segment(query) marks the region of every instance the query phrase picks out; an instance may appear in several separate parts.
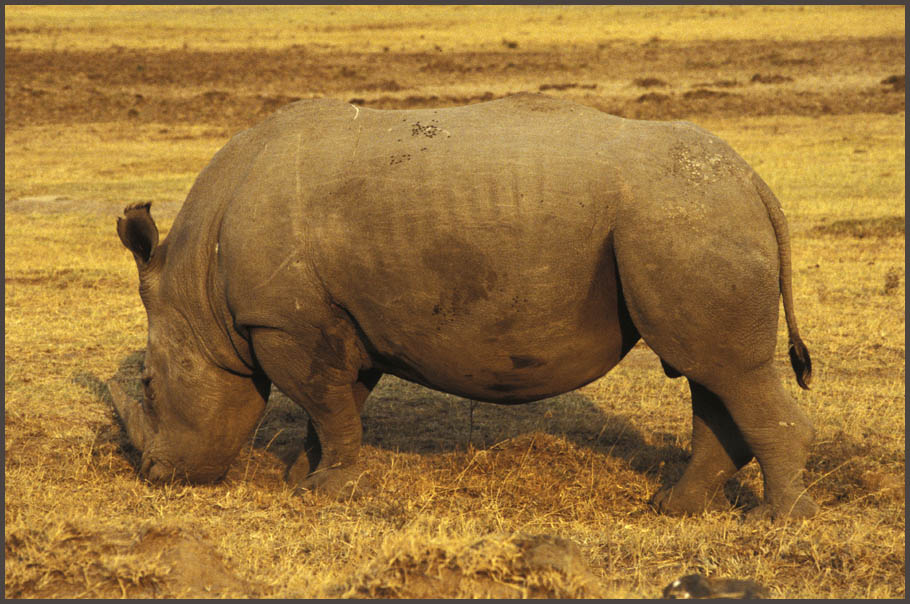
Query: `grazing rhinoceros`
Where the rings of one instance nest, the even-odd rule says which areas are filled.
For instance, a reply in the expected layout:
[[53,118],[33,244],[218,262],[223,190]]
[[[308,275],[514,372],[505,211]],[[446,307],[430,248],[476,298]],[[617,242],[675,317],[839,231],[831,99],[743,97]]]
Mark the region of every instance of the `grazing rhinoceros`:
[[668,375],[688,378],[693,402],[692,459],[678,484],[655,495],[655,506],[668,513],[694,513],[716,505],[724,482],[755,456],[764,472],[766,510],[776,515],[809,516],[817,508],[804,489],[801,475],[813,435],[811,424],[783,387],[774,365],[779,301],[782,295],[796,380],[805,388],[811,374],[809,355],[798,334],[792,303],[789,233],[778,201],[758,175],[724,142],[690,123],[634,121],[541,95],[523,94],[464,107],[392,111],[371,110],[332,100],[307,100],[291,104],[260,124],[235,136],[200,174],[162,244],[146,203],[127,207],[117,226],[120,239],[135,257],[149,328],[141,403],[130,400],[115,386],[116,405],[132,441],[143,454],[141,472],[151,479],[216,480],[223,476],[263,413],[271,382],[305,409],[311,421],[307,446],[288,470],[288,480],[299,487],[337,494],[351,477],[361,443],[361,409],[383,372],[466,398],[505,404],[533,401],[575,389],[602,376],[622,359],[641,336],[659,356]]

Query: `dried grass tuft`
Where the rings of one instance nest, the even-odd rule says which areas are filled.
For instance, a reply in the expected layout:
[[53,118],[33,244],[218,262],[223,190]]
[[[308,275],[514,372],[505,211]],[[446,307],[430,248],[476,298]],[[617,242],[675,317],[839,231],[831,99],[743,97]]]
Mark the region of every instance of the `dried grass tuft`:
[[455,537],[428,539],[422,530],[393,536],[383,543],[377,558],[356,574],[345,592],[343,597],[426,598],[573,598],[597,597],[602,591],[599,579],[592,573],[578,546],[569,540],[551,535],[492,534],[478,540]]

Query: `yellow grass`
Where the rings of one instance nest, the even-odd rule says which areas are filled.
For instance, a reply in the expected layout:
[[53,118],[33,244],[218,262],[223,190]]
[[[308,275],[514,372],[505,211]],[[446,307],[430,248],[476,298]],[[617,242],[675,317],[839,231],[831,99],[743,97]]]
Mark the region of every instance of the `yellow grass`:
[[31,126],[6,132],[5,191],[7,199],[53,194],[65,197],[116,202],[120,205],[139,194],[148,201],[182,200],[200,171],[214,154],[230,138],[227,131],[206,126],[180,126],[159,124],[137,125],[118,123],[69,124],[65,129],[55,126]]
[[856,114],[847,119],[842,116],[823,116],[809,119],[792,116],[782,116],[698,121],[700,125],[710,130],[731,144],[765,179],[781,200],[789,218],[800,229],[802,221],[833,220],[850,217],[868,218],[882,216],[902,215],[905,207],[905,115]]
[[[790,116],[726,119],[707,118],[694,121],[727,141],[769,182],[798,228],[802,219],[891,216],[901,214],[905,204],[905,178],[904,115],[858,115],[846,120],[839,116],[812,118]],[[124,203],[138,195],[150,201],[180,201],[211,156],[229,139],[232,132],[223,128],[154,124],[93,123],[72,125],[62,130],[54,126],[22,127],[6,134],[6,195],[7,199],[53,194],[69,197]]]
[[903,34],[905,9],[900,6],[767,6],[763,7],[715,6],[310,6],[10,6],[6,7],[6,45],[15,47],[49,49],[99,49],[114,45],[130,48],[192,49],[279,48],[300,44],[316,49],[402,50],[415,51],[433,50],[436,45],[448,49],[503,47],[503,39],[532,47],[562,46],[570,39],[574,45],[590,45],[613,39],[647,40],[656,37],[665,40],[689,40],[695,31],[700,39],[750,39],[759,36],[772,39],[821,39],[851,36],[874,36]]

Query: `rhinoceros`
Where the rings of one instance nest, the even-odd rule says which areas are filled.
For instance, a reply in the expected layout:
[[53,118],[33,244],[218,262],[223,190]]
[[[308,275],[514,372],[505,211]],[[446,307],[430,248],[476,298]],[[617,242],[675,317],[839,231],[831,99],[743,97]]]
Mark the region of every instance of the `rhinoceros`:
[[262,416],[272,384],[307,411],[310,432],[300,456],[287,469],[287,480],[298,489],[337,495],[350,485],[362,440],[361,412],[366,398],[384,372],[465,398],[498,403],[524,403],[570,391],[603,376],[642,338],[660,359],[668,376],[688,379],[693,405],[692,458],[676,486],[659,491],[651,502],[659,511],[687,515],[723,505],[723,483],[754,457],[763,471],[765,513],[805,517],[817,510],[801,477],[815,430],[784,388],[774,364],[781,297],[796,380],[805,389],[811,376],[810,356],[798,332],[793,306],[789,233],[779,201],[763,180],[725,142],[691,123],[627,120],[589,107],[534,94],[520,94],[467,106],[435,109],[376,110],[328,99],[298,101],[231,139],[199,175],[163,243],[147,203],[129,205],[117,223],[118,235],[138,264],[140,295],[149,319],[143,374],[144,398],[137,402],[112,386],[116,407],[132,443],[143,453],[139,472],[150,480],[220,480]]

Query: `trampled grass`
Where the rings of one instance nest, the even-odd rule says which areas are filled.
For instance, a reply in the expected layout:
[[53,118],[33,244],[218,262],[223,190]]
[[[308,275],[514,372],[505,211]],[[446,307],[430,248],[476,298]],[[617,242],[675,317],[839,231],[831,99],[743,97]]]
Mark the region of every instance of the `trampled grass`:
[[[856,113],[838,115],[696,116],[690,119],[725,139],[759,171],[779,196],[791,225],[796,313],[816,369],[811,392],[801,391],[791,376],[781,329],[777,362],[787,388],[813,419],[818,435],[807,466],[807,483],[822,512],[810,521],[779,525],[744,516],[739,509],[689,519],[657,516],[646,504],[652,492],[680,476],[687,458],[691,413],[685,381],[666,379],[655,356],[640,345],[612,373],[580,390],[546,401],[511,407],[477,404],[384,377],[364,410],[363,493],[348,502],[295,496],[282,480],[284,462],[300,443],[306,428],[304,413],[276,392],[253,440],[220,484],[151,486],[138,479],[112,417],[104,382],[116,372],[135,380],[146,338],[146,317],[136,291],[135,265],[115,234],[115,217],[125,204],[149,199],[163,236],[198,171],[235,130],[222,124],[108,122],[20,125],[6,132],[5,313],[5,590],[9,597],[89,597],[213,595],[300,598],[369,595],[502,595],[532,595],[536,588],[551,596],[656,597],[667,583],[688,572],[753,579],[767,586],[773,597],[905,597],[905,191],[904,114]],[[619,7],[593,13],[512,7],[419,8],[357,13],[351,8],[315,8],[306,14],[309,30],[287,16],[297,9],[280,7],[261,13],[242,7],[92,7],[7,7],[7,45],[65,49],[120,45],[228,48],[298,44],[325,44],[336,50],[389,44],[429,50],[446,40],[466,48],[503,47],[502,38],[542,48],[561,37],[595,45],[600,36],[689,40],[696,23],[699,38],[753,36],[803,38],[903,34],[903,7]],[[762,498],[761,472],[752,462],[726,488],[728,498],[749,509]],[[495,19],[503,27],[488,35],[475,26]],[[570,540],[570,548],[536,534]],[[546,72],[527,80],[554,81]]]

